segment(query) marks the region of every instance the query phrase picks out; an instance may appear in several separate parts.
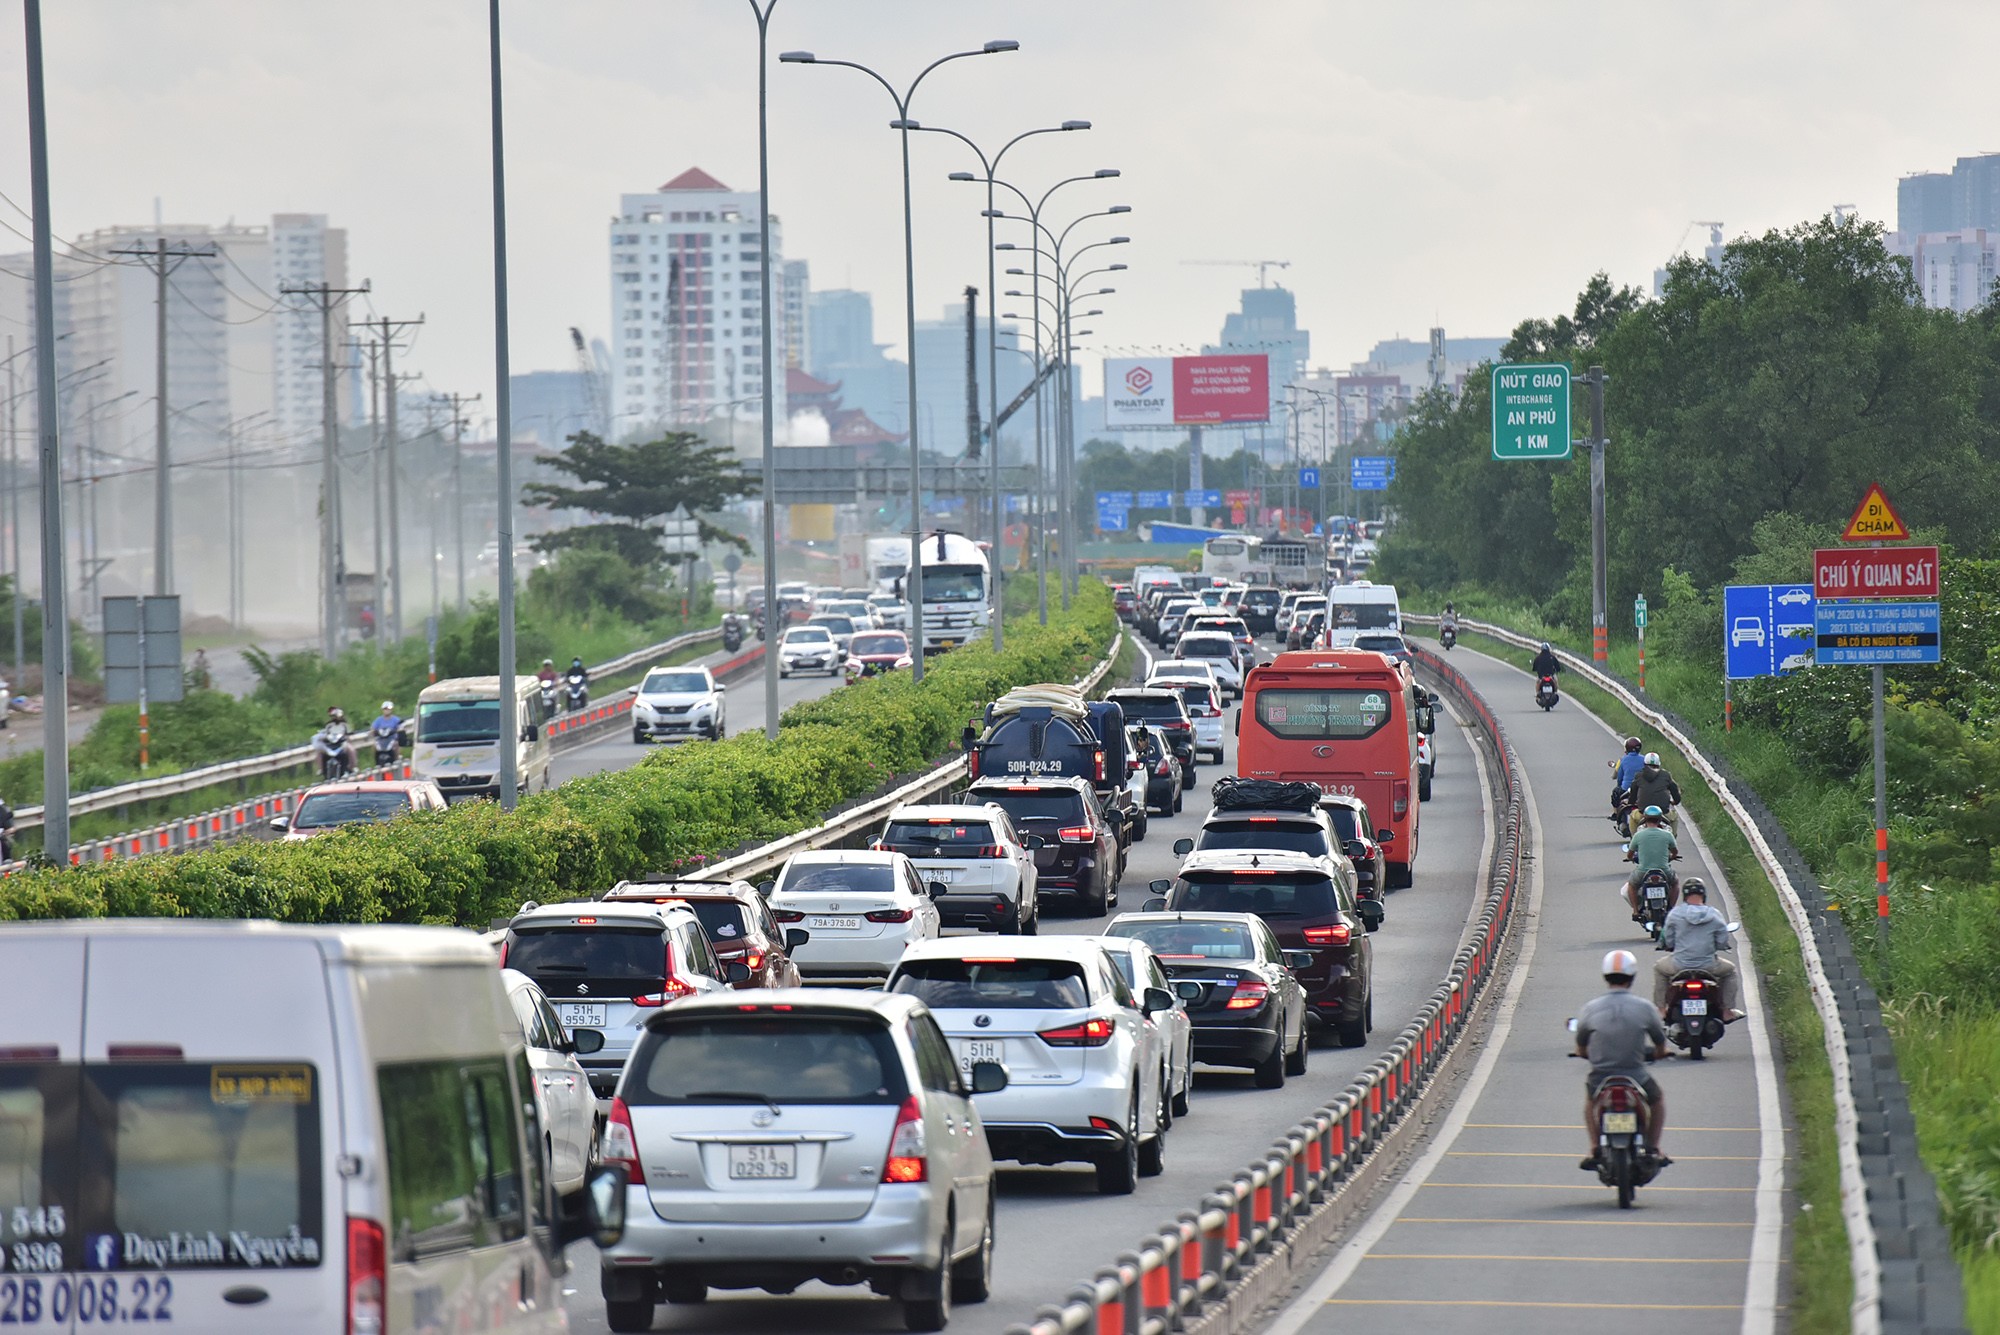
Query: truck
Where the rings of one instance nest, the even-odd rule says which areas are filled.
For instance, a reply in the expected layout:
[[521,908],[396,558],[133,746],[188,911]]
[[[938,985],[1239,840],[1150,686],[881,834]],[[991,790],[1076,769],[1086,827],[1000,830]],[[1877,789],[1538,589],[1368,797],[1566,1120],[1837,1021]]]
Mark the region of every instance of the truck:
[[1088,701],[1074,688],[1060,683],[1018,687],[987,706],[983,718],[967,726],[961,740],[973,779],[1080,777],[1090,782],[1117,836],[1121,854],[1128,849],[1135,832],[1134,813],[1127,781],[1130,773],[1123,708],[1114,701]]
[[[976,542],[962,535],[941,530],[923,536],[919,549],[922,588],[923,652],[932,653],[953,648],[985,636],[990,625],[991,584],[990,569],[985,551]],[[908,597],[906,565],[904,587],[894,591]]]
[[865,567],[860,581],[878,592],[902,595],[902,584],[909,566],[910,538],[900,535],[874,535],[862,539]]

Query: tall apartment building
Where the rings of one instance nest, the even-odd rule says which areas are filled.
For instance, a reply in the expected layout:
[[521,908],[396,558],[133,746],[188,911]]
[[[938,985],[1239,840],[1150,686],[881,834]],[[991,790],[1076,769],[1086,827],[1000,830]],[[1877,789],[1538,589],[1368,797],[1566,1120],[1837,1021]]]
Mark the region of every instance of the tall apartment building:
[[810,337],[810,305],[811,293],[808,261],[801,259],[784,261],[781,272],[782,311],[783,315],[782,336],[776,347],[776,364],[779,369],[805,369]]
[[[278,433],[285,438],[307,438],[320,432],[322,421],[323,369],[322,322],[318,307],[305,298],[291,297],[272,315],[270,363],[274,369],[270,406]],[[269,281],[261,285],[276,297],[285,289],[321,285],[334,288],[350,287],[346,229],[328,227],[326,214],[275,214],[270,227],[268,251]],[[365,388],[359,376],[350,376],[337,398],[337,411],[344,422],[356,417],[355,406]],[[356,318],[351,310],[336,309],[333,325],[337,365],[349,365],[353,357],[344,351],[346,320]]]
[[1895,232],[1884,239],[1889,251],[1909,259],[1922,302],[1929,307],[1967,313],[1987,303],[1995,295],[1996,281],[2000,281],[2000,229],[1963,228],[1919,234]]
[[1957,158],[1950,173],[1913,173],[1898,181],[1897,232],[1913,235],[1970,229],[2000,230],[2000,152]]
[[[608,226],[612,303],[612,433],[616,438],[697,424],[718,411],[729,412],[762,394],[761,361],[762,320],[759,197],[755,192],[735,192],[699,168],[691,168],[652,192],[621,195],[619,213]],[[783,255],[777,218],[771,220],[773,263]],[[782,421],[784,385],[781,377],[775,389]]]

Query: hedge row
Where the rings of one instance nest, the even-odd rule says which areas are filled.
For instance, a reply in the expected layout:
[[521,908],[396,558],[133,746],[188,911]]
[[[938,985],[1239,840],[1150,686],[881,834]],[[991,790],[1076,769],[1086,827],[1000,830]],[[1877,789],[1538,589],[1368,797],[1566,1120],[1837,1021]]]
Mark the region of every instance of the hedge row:
[[759,733],[658,751],[630,769],[581,778],[523,800],[511,816],[483,802],[289,843],[246,842],[211,851],[148,857],[81,868],[28,870],[0,882],[0,920],[110,916],[257,917],[293,922],[411,922],[481,926],[515,911],[522,901],[588,897],[618,880],[652,872],[684,872],[750,841],[766,840],[817,824],[842,803],[876,792],[890,776],[920,768],[955,748],[962,728],[988,702],[1016,684],[1076,678],[1101,656],[1116,630],[1107,591],[1088,583],[1068,614],[1051,614],[1049,625],[1011,625],[1004,654],[975,646],[932,661],[920,687],[903,674],[865,681],[787,710],[775,742]]

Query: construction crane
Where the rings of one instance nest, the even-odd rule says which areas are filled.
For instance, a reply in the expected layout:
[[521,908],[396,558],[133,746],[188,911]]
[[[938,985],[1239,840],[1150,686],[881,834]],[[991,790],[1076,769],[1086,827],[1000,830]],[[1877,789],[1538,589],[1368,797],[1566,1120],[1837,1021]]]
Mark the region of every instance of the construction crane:
[[1181,262],[1185,265],[1207,266],[1255,267],[1259,272],[1259,288],[1267,286],[1266,275],[1269,268],[1289,268],[1291,261],[1265,260],[1252,261],[1236,260],[1189,260]]
[[569,330],[587,400],[585,427],[601,439],[608,439],[609,432],[607,399],[602,375],[580,329],[572,326]]
[[1723,229],[1725,224],[1720,221],[1695,220],[1688,223],[1674,249],[1673,253],[1677,255],[1683,252],[1688,234],[1696,226],[1710,228],[1709,246],[1720,247],[1723,243]]

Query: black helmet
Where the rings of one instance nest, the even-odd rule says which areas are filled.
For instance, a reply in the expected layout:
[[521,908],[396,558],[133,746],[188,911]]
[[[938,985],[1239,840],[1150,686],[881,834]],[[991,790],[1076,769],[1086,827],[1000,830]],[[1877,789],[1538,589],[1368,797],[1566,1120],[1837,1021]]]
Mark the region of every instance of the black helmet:
[[1700,894],[1705,902],[1708,892],[1704,882],[1697,878],[1689,878],[1682,883],[1681,894],[1684,901],[1688,895]]
[[1641,740],[1637,736],[1626,737],[1624,744],[1625,751],[1630,752],[1637,752],[1641,750],[1642,744]]
[[1550,643],[1545,641],[1540,644],[1540,651],[1544,653],[1552,652],[1552,647]]

